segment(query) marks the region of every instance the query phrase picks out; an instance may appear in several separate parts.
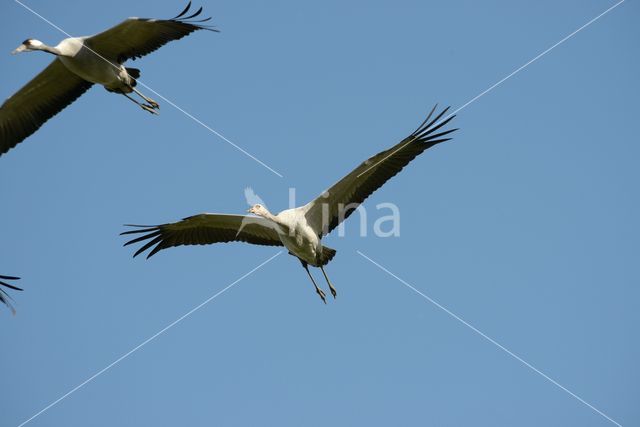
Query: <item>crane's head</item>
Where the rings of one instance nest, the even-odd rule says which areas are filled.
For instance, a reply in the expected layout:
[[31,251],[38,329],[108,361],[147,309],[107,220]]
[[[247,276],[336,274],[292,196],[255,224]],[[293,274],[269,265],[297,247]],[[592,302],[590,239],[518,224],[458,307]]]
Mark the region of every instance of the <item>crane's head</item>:
[[15,54],[23,52],[29,52],[37,50],[41,50],[41,49],[44,45],[45,44],[40,41],[35,39],[26,39],[23,43],[10,53]]
[[260,216],[264,217],[268,215],[269,213],[268,211],[263,205],[259,204],[254,204],[247,212]]

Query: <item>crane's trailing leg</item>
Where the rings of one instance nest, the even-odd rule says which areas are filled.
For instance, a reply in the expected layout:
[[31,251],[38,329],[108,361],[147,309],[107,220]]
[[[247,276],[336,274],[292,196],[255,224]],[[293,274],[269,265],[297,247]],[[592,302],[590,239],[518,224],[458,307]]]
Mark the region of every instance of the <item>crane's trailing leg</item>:
[[151,107],[155,109],[159,109],[159,105],[157,102],[150,98],[146,96],[139,91],[134,87],[132,85],[131,89],[148,103]]
[[122,93],[124,96],[139,106],[144,110],[157,115],[159,114],[151,105],[143,104],[139,102],[125,93]]
[[336,298],[337,293],[335,288],[330,281],[325,271],[324,270],[322,265],[321,264],[320,268],[328,284],[332,295],[333,295],[334,299]]
[[324,292],[318,287],[309,270],[306,262],[301,260],[301,262],[303,266],[307,272],[314,286],[316,291],[324,303],[326,304],[326,296]]

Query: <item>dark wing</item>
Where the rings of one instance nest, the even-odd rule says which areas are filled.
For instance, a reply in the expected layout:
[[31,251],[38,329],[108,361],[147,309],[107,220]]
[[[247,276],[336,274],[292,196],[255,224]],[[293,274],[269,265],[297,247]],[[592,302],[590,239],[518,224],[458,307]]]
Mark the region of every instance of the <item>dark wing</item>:
[[2,287],[3,286],[18,291],[22,291],[22,289],[7,283],[3,280],[19,280],[19,277],[7,276],[0,276],[0,302],[8,306],[11,310],[14,315],[16,311],[10,303],[10,297]]
[[217,29],[201,24],[211,19],[192,20],[202,12],[202,7],[195,12],[187,16],[191,3],[190,1],[181,14],[171,19],[166,20],[145,18],[129,18],[117,25],[103,32],[85,39],[85,43],[89,48],[105,58],[123,63],[128,59],[137,59],[156,50],[171,41],[180,39],[197,30],[206,30],[218,32]]
[[45,122],[69,105],[93,85],[67,69],[57,57],[51,64],[16,93],[5,101],[0,108],[0,155],[5,153],[39,129]]
[[[434,107],[427,118],[413,133],[391,148],[381,152],[368,159],[306,206],[306,218],[317,233],[321,237],[332,231],[336,226],[350,215],[362,202],[387,181],[398,173],[417,156],[427,149],[441,142],[450,140],[444,137],[457,129],[436,132],[451,121],[455,116],[448,117],[443,121],[436,124],[444,115],[448,111],[448,107],[430,121],[436,107]],[[323,219],[323,205],[327,205],[324,209]]]
[[155,226],[130,226],[142,228],[124,232],[120,235],[126,235],[143,233],[143,235],[130,241],[126,242],[124,246],[140,242],[147,241],[142,247],[135,252],[134,257],[153,247],[147,256],[147,259],[157,252],[166,248],[184,245],[203,245],[236,241],[260,245],[283,246],[273,223],[263,218],[251,216],[218,214],[200,214],[186,218],[179,222]]

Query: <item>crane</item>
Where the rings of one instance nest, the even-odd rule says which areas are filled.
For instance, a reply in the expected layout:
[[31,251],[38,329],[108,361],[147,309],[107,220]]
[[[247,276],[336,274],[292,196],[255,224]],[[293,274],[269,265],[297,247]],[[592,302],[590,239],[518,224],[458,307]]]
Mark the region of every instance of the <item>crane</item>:
[[[184,10],[173,19],[129,18],[107,30],[92,36],[66,38],[55,46],[49,46],[36,39],[27,39],[11,53],[39,51],[46,52],[56,57],[45,69],[0,106],[0,156],[33,134],[48,120],[72,103],[94,84],[101,84],[107,91],[123,95],[146,111],[157,115],[158,103],[135,88],[141,73],[139,69],[126,67],[122,64],[129,59],[135,60],[156,50],[171,41],[180,39],[197,30],[219,31],[204,24],[212,18],[193,20],[202,13],[202,7],[188,15],[191,5],[190,1]],[[131,93],[138,95],[142,102],[132,97]]]
[[122,235],[143,234],[127,242],[124,246],[146,242],[134,253],[134,257],[150,249],[147,259],[163,249],[184,245],[203,245],[236,241],[259,245],[284,246],[290,254],[298,258],[309,276],[319,297],[326,305],[326,294],[317,284],[309,270],[308,265],[320,268],[334,298],[338,293],[323,268],[335,257],[336,250],[323,245],[320,240],[351,215],[362,202],[387,181],[398,173],[417,156],[433,145],[452,139],[446,136],[458,129],[440,130],[456,116],[452,115],[440,121],[447,111],[448,107],[432,119],[436,106],[419,127],[396,145],[369,158],[331,187],[306,205],[285,210],[273,215],[261,202],[254,205],[247,211],[256,216],[206,213],[188,217],[178,222],[152,226],[138,225],[128,225],[136,228],[122,233]]

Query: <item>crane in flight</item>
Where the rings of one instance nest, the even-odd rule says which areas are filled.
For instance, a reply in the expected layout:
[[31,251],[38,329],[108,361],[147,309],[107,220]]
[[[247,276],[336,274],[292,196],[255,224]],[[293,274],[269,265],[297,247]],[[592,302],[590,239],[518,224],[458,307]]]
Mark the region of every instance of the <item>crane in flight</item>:
[[326,293],[318,286],[309,270],[308,265],[320,268],[334,298],[338,294],[323,268],[336,255],[336,250],[323,245],[321,239],[348,217],[362,202],[387,181],[398,173],[417,156],[433,145],[452,139],[446,136],[458,129],[440,130],[456,116],[450,116],[440,121],[447,111],[448,107],[431,119],[436,107],[434,107],[426,119],[414,132],[392,147],[369,158],[331,187],[306,205],[282,211],[274,215],[261,202],[254,205],[247,211],[256,216],[206,213],[188,217],[178,222],[152,226],[128,225],[137,229],[124,231],[122,235],[141,235],[125,243],[125,246],[145,242],[135,253],[134,257],[150,249],[147,259],[163,249],[184,245],[201,245],[237,241],[259,245],[284,246],[290,254],[298,258],[311,279],[317,293],[326,305]]
[[[171,41],[180,39],[197,30],[219,31],[215,28],[202,24],[212,18],[193,20],[202,13],[202,7],[189,15],[191,1],[180,14],[171,19],[129,18],[107,30],[92,36],[66,38],[55,46],[49,46],[38,40],[29,38],[11,53],[38,51],[48,52],[56,57],[45,69],[0,106],[0,156],[34,133],[48,120],[72,103],[94,84],[101,84],[107,91],[123,95],[146,111],[157,115],[158,103],[135,88],[141,71],[136,68],[130,68],[123,65],[128,59],[135,60],[156,50]],[[131,93],[138,95],[143,103],[132,97]]]

